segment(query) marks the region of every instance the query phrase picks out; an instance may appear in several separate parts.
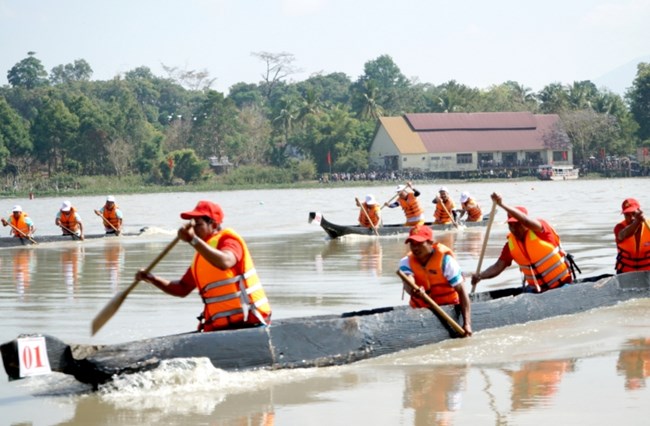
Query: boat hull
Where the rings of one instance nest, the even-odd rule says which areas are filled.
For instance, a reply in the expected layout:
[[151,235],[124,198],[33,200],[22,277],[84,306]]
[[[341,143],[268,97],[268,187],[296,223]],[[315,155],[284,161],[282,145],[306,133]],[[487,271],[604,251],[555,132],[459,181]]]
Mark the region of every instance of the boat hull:
[[[100,347],[81,345],[68,345],[51,336],[46,336],[47,352],[52,370],[74,375],[81,382],[97,385],[111,380],[116,375],[145,371],[157,367],[161,361],[176,358],[207,357],[216,368],[227,370],[278,369],[340,365],[446,340],[456,335],[428,309],[413,309],[407,306],[398,306],[334,315],[276,320],[271,326],[218,332],[180,334]],[[472,304],[472,324],[474,332],[558,316],[577,313],[635,298],[650,298],[650,272],[635,272],[571,285],[541,294],[521,294],[521,288],[500,290],[478,294]],[[10,379],[20,379],[18,344],[16,339],[0,346],[5,369]],[[453,318],[459,321],[459,313],[452,307],[442,307]]]
[[[43,235],[45,236],[36,235],[31,238],[37,242],[35,244],[27,238],[5,237],[0,237],[0,248],[4,248],[36,245],[43,243],[50,243],[74,241],[81,241],[77,235]],[[117,236],[114,234],[86,234],[84,237],[84,241],[102,238],[112,238]],[[138,236],[147,229],[145,227],[136,233],[124,233],[119,235],[119,237],[126,236]]]
[[[372,228],[368,228],[356,225],[338,225],[326,220],[322,214],[318,212],[310,212],[308,220],[309,224],[313,222],[320,225],[330,238],[335,239],[346,235],[387,236],[408,233],[411,227],[398,224],[384,225],[376,228],[377,235]],[[431,227],[435,232],[456,230],[458,228],[453,224],[435,224],[432,222],[426,222],[425,225]],[[458,227],[475,227],[486,226],[488,222],[489,216],[484,216],[482,220],[477,222],[464,222]]]

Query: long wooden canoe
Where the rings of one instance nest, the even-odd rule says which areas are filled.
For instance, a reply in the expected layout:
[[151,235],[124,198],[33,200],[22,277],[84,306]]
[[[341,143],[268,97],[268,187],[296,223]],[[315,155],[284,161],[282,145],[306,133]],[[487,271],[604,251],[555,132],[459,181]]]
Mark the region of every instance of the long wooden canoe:
[[[79,237],[75,235],[34,235],[32,238],[37,244],[57,242],[76,241],[80,241]],[[0,237],[0,248],[14,247],[36,245],[27,238],[8,237]],[[111,238],[117,236],[113,233],[109,234],[101,233],[103,234],[84,234],[84,241],[101,238]],[[148,228],[144,227],[139,232],[123,233],[118,236],[137,236],[143,233]]]
[[[357,225],[338,225],[328,221],[324,217],[320,212],[310,212],[308,222],[320,225],[325,231],[329,237],[333,239],[352,234],[372,236],[376,235],[373,229],[364,227]],[[390,224],[377,227],[377,235],[382,236],[395,235],[409,232],[411,227],[400,224]],[[448,231],[455,230],[456,226],[452,224],[435,224],[432,222],[426,222],[425,225],[430,227],[435,231]],[[473,227],[486,226],[490,215],[486,215],[481,221],[475,222],[463,222],[458,226],[465,227]]]
[[[72,375],[82,382],[97,385],[111,380],[116,375],[140,372],[155,368],[164,360],[176,358],[207,357],[215,367],[227,370],[280,369],[340,365],[429,344],[437,343],[456,336],[429,310],[398,306],[332,315],[276,320],[270,326],[238,330],[203,333],[195,332],[154,338],[106,346],[69,345],[51,336],[23,335],[0,346],[5,370],[11,380],[21,378],[20,360],[36,363],[46,352],[51,370]],[[521,288],[499,290],[477,294],[472,304],[472,325],[474,332],[562,315],[578,313],[632,299],[650,297],[650,272],[634,272],[615,276],[597,277],[540,294],[521,293]],[[40,347],[26,345],[23,340],[40,339],[44,342]],[[442,307],[455,320],[460,316],[454,307]]]

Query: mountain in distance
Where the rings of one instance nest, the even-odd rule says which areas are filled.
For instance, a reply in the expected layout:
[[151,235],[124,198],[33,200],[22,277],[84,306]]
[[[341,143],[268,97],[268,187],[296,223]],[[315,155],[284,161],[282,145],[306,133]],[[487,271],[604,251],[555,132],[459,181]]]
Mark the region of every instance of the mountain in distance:
[[640,57],[614,69],[592,81],[599,89],[604,87],[617,94],[624,96],[627,89],[632,86],[637,73],[637,65],[642,62],[650,63],[650,55],[646,56]]

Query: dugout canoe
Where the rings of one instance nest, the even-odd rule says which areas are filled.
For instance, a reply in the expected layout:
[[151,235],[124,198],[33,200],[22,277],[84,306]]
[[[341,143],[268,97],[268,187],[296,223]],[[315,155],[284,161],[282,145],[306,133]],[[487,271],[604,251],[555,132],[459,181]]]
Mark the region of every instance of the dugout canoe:
[[[7,237],[0,237],[0,248],[4,248],[37,245],[43,243],[49,243],[73,241],[82,241],[75,235],[35,235],[31,238],[37,243],[35,244],[27,238]],[[117,236],[114,234],[107,234],[104,233],[100,234],[84,234],[84,241],[102,238],[113,238]],[[138,232],[122,233],[117,237],[137,236],[142,234],[147,228],[145,227]]]
[[[19,359],[34,361],[46,351],[51,370],[72,375],[78,380],[96,386],[109,381],[118,375],[140,372],[155,368],[164,360],[179,358],[207,357],[216,368],[227,370],[280,369],[342,365],[407,349],[440,342],[456,336],[428,309],[412,309],[406,305],[332,315],[275,320],[271,326],[219,332],[179,334],[105,346],[69,345],[51,336],[23,335],[0,346],[4,366],[10,380],[21,378]],[[635,272],[614,276],[596,277],[541,294],[522,293],[521,288],[505,289],[476,294],[472,306],[472,324],[474,332],[558,316],[578,313],[632,299],[650,297],[650,272]],[[40,339],[45,342],[45,346],[37,350],[18,342],[22,339]],[[443,307],[452,318],[459,320],[459,315],[453,307]]]
[[[321,212],[309,212],[308,222],[320,225],[332,240],[347,235],[363,235],[372,236],[376,235],[373,229],[360,226],[358,224],[352,225],[338,225],[328,221],[324,217]],[[400,224],[390,224],[377,227],[377,232],[379,236],[385,236],[408,233],[411,227]],[[425,225],[430,227],[435,231],[451,231],[458,228],[452,224],[435,224],[432,222],[426,222]],[[486,226],[489,219],[489,215],[485,215],[481,221],[475,222],[463,222],[459,223],[459,227],[475,227]]]

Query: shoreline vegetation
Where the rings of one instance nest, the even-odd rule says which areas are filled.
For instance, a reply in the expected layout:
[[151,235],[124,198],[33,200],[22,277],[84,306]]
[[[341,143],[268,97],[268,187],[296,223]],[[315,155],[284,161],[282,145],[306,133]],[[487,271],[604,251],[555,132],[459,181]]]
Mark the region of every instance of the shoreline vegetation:
[[[50,184],[44,187],[24,182],[19,186],[5,182],[0,193],[1,198],[24,198],[57,196],[102,195],[108,194],[121,195],[149,193],[202,192],[249,190],[278,189],[295,189],[355,187],[372,187],[401,184],[410,180],[416,185],[487,182],[512,182],[539,181],[534,176],[476,178],[452,179],[418,177],[410,176],[376,180],[362,179],[340,180],[336,181],[324,179],[308,179],[289,182],[268,181],[264,182],[234,182],[225,176],[213,175],[199,182],[187,183],[180,183],[176,185],[160,185],[147,182],[144,176],[131,175],[119,178],[112,176],[82,176],[71,178],[53,178],[49,180]],[[579,176],[581,180],[611,179],[617,177],[607,177],[597,173],[591,173]]]

